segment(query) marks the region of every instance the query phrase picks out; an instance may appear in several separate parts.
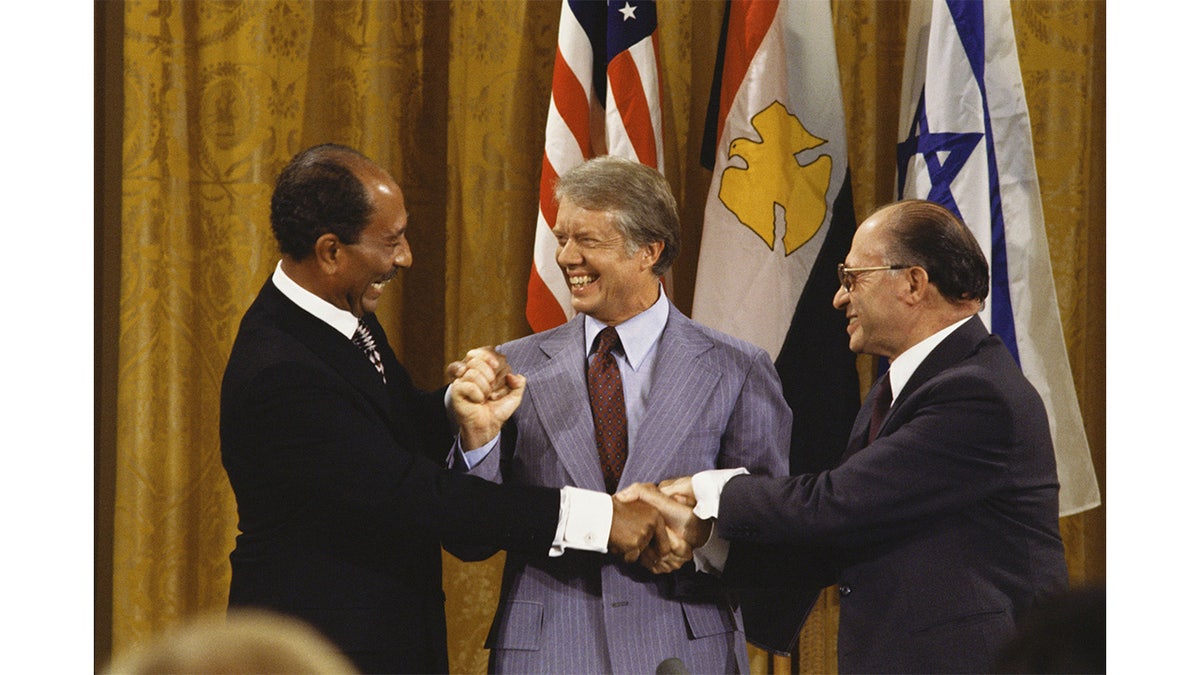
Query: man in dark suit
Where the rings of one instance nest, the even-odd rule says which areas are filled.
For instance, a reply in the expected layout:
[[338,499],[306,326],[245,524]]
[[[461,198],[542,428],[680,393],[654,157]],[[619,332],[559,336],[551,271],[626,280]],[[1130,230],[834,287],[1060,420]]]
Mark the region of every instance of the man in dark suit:
[[607,532],[601,527],[576,538],[564,522],[572,496],[557,489],[497,485],[442,469],[455,430],[445,407],[450,401],[466,448],[492,437],[522,398],[525,383],[492,354],[476,354],[465,362],[449,392],[420,392],[391,350],[374,312],[385,285],[413,260],[406,237],[407,214],[400,188],[387,172],[351,148],[324,144],[299,153],[280,174],[272,199],[271,222],[283,259],[243,318],[223,379],[221,407],[222,459],[237,499],[240,533],[231,556],[230,606],[259,606],[299,617],[325,633],[365,672],[446,672],[448,668],[440,541],[447,540],[499,546],[532,555],[547,555],[552,547],[615,551],[635,560],[661,520],[649,506],[638,512],[614,502]]
[[[660,483],[661,495],[645,484],[632,491],[670,511],[669,494],[696,505],[692,517],[715,517],[717,538],[733,541],[723,568],[728,579],[795,580],[839,585],[838,668],[844,672],[982,672],[993,668],[998,651],[1013,635],[1018,616],[1068,585],[1063,546],[1058,529],[1058,482],[1048,422],[1043,403],[999,339],[990,335],[977,314],[988,293],[988,265],[974,237],[954,215],[935,203],[913,200],[887,205],[868,218],[856,232],[833,304],[846,312],[851,350],[887,357],[891,365],[868,394],[839,465],[828,472],[783,478],[707,473]],[[797,626],[807,607],[770,606],[777,622]]]

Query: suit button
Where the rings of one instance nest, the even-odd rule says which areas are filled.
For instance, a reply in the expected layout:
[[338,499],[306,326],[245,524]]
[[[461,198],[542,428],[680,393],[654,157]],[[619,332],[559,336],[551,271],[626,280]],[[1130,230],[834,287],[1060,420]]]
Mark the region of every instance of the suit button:
[[838,589],[841,596],[847,596],[851,594],[852,590],[849,585],[840,585]]

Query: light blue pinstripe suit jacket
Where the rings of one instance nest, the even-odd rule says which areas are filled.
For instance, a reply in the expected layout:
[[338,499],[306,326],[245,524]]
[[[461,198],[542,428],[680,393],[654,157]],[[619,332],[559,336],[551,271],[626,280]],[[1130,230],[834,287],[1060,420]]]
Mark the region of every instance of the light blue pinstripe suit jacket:
[[[608,555],[570,551],[559,559],[508,553],[500,602],[488,641],[492,671],[518,673],[652,673],[665,658],[676,657],[693,673],[749,672],[741,615],[735,600],[710,576],[696,573],[691,564],[674,574],[658,576]],[[773,365],[764,350],[691,321],[672,305],[657,353],[650,398],[638,437],[633,439],[620,483],[652,482],[714,468],[745,467],[755,474],[786,475],[792,418]],[[494,451],[471,472],[493,480],[557,487],[565,485],[604,491],[585,381],[586,360],[583,315],[564,325],[500,346],[514,371],[529,378],[524,402],[503,431],[500,452]]]

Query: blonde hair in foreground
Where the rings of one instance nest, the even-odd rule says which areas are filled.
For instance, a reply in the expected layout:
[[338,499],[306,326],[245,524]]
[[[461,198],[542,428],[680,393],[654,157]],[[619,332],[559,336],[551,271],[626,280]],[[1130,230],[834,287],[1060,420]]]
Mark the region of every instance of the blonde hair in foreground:
[[216,675],[230,675],[243,673],[338,674],[354,674],[358,672],[350,661],[330,641],[309,625],[296,619],[260,610],[238,610],[225,613],[199,616],[166,630],[148,643],[116,658],[104,672],[115,675],[146,675],[161,673],[204,673]]

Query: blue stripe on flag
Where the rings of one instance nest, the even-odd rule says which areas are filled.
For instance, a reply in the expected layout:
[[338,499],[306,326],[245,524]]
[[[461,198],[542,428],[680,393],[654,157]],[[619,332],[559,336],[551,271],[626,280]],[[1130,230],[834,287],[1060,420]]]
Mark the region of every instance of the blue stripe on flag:
[[606,53],[606,24],[605,3],[600,3],[588,0],[568,0],[568,5],[582,29],[588,38],[593,56],[592,65],[592,88],[603,108],[605,104],[607,85],[607,60],[594,57]]
[[[1000,337],[1016,361],[1020,365],[1010,288],[1004,217],[995,148],[995,140],[984,77],[985,52],[984,18],[982,0],[946,0],[980,94],[984,117],[984,143],[988,168],[989,198],[992,225],[991,238],[991,289],[989,303],[991,310],[991,331]],[[916,154],[921,154],[925,161],[931,185],[927,199],[942,205],[963,219],[951,189],[952,182],[978,146],[981,135],[977,133],[930,133],[926,110],[925,91],[923,87],[908,137],[897,148],[897,180],[898,194],[904,194],[909,161]]]
[[1016,362],[1020,364],[1010,291],[1004,217],[995,148],[995,139],[984,77],[985,52],[984,18],[982,0],[948,0],[947,5],[959,35],[980,92],[984,116],[991,216],[992,220],[991,313],[992,332],[999,336],[1008,348]]

